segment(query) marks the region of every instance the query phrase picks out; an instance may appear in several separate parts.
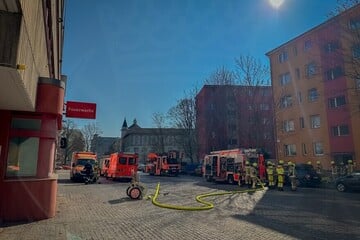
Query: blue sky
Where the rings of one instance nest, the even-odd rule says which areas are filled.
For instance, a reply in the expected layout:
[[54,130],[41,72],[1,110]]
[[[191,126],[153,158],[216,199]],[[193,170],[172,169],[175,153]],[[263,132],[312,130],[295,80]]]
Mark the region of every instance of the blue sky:
[[130,125],[135,117],[140,127],[153,127],[152,115],[156,112],[166,113],[180,99],[184,96],[184,92],[201,86],[206,78],[217,69],[223,66],[229,69],[234,69],[235,59],[241,55],[250,55],[268,64],[268,60],[265,53],[320,24],[326,20],[329,12],[335,8],[337,0],[285,0],[278,9],[272,7],[267,0],[104,0],[66,0],[64,54],[62,71],[68,78],[65,101],[93,102],[97,104],[97,120],[74,119],[79,128],[88,123],[96,122],[105,136],[119,136],[121,126],[125,117]]

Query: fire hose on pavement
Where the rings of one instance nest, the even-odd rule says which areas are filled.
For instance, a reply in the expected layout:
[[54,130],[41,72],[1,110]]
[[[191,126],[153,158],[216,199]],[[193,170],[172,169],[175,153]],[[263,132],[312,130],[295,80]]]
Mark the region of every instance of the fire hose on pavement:
[[197,211],[204,210],[209,210],[213,208],[214,208],[214,204],[203,200],[205,198],[214,196],[231,195],[244,193],[248,193],[265,190],[264,184],[258,179],[257,179],[260,184],[260,188],[241,190],[235,191],[231,191],[215,192],[202,194],[198,195],[195,197],[196,201],[204,205],[202,206],[186,206],[167,204],[158,202],[157,199],[159,195],[160,191],[160,183],[158,183],[155,192],[154,196],[149,195],[146,199],[151,199],[152,203],[157,206],[159,207],[177,210]]

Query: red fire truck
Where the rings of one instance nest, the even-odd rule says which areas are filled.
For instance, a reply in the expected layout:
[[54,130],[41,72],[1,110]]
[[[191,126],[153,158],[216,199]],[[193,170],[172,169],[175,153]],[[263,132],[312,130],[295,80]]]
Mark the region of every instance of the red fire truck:
[[145,172],[149,173],[151,175],[159,175],[176,176],[178,175],[180,171],[179,152],[177,151],[169,151],[168,153],[160,154],[153,153],[149,153],[147,159],[145,168]]
[[124,152],[117,152],[119,153],[115,153],[111,154],[107,171],[105,174],[106,179],[107,178],[112,178],[113,180],[118,179],[127,179],[131,180],[133,172],[137,172],[138,168],[138,154],[134,153]]
[[265,179],[265,173],[266,169],[263,154],[258,153],[256,149],[239,149],[223,150],[210,152],[210,154],[205,156],[203,164],[203,175],[207,181],[225,182],[232,183],[240,181],[244,181],[244,174],[246,161],[249,161],[250,164],[257,163],[258,167],[258,173],[261,180]]

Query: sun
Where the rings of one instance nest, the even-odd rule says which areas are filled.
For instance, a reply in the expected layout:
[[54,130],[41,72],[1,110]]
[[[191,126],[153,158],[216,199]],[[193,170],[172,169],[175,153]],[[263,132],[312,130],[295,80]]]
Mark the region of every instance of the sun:
[[280,8],[281,5],[283,4],[284,0],[269,0],[269,2],[272,7],[277,9]]

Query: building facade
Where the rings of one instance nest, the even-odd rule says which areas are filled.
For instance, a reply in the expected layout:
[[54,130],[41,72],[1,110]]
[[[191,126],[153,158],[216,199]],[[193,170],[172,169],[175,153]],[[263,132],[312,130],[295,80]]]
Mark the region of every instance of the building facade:
[[38,0],[0,0],[0,124],[1,128],[0,135],[0,221],[35,220],[54,217],[56,208],[57,178],[54,172],[54,162],[57,137],[57,132],[61,129],[65,82],[66,78],[61,72],[62,50],[64,26],[63,16],[64,10],[64,1]]
[[272,91],[270,86],[249,86],[227,85],[204,85],[196,97],[196,124],[199,154],[200,158],[202,158],[211,151],[238,148],[255,148],[260,149],[265,152],[268,159],[274,157],[274,137],[273,116]]
[[347,160],[356,160],[360,155],[360,126],[360,111],[359,107],[360,101],[360,64],[360,6],[358,5],[336,16],[267,53],[271,67],[271,75],[275,108],[276,130],[276,143],[277,157],[286,161],[300,162],[304,163],[310,161],[314,164],[319,160],[324,168],[329,169],[332,160],[339,164],[346,164]]
[[179,151],[180,155],[182,159],[181,160],[185,162],[189,160],[185,153],[184,147],[182,143],[182,140],[184,136],[184,129],[166,128],[142,128],[138,125],[136,120],[134,120],[132,125],[128,126],[125,119],[121,131],[121,151],[128,152],[135,152],[139,154],[139,159],[141,163],[145,163],[147,158],[147,154],[151,152],[158,153],[162,153],[167,152],[172,150]]

